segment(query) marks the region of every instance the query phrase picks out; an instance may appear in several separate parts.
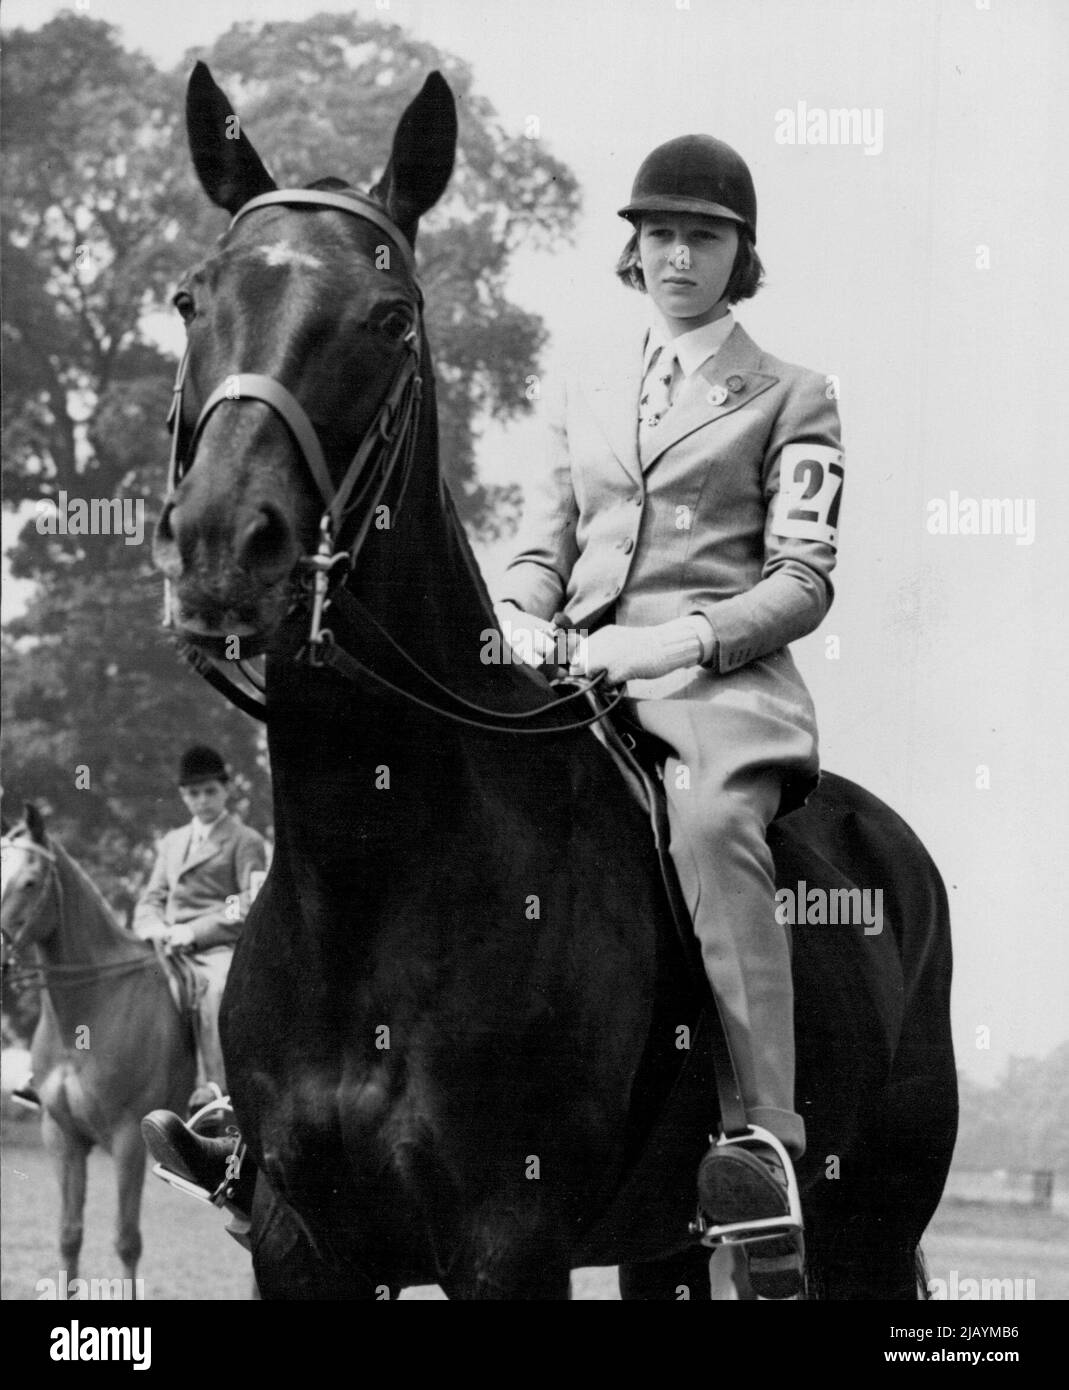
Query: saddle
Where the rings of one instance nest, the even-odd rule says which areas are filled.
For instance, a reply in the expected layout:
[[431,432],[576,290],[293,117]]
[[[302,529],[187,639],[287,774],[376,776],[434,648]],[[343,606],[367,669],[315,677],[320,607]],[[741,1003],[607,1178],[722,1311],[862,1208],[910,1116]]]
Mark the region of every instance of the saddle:
[[[664,745],[618,708],[610,710],[597,688],[592,687],[585,692],[592,707],[603,714],[602,719],[590,728],[612,757],[628,789],[640,806],[650,817],[656,847],[662,860],[668,853],[669,842],[667,800],[663,787],[663,770],[666,754]],[[778,820],[803,806],[814,788],[814,779],[787,775],[784,780],[780,802],[772,821]],[[562,680],[553,682],[555,686],[569,683]]]
[[195,966],[189,957],[179,952],[167,952],[160,942],[154,942],[156,956],[173,1001],[182,1019],[192,1028],[194,1022],[198,983]]
[[[652,834],[667,892],[678,926],[685,927],[689,938],[693,929],[670,854],[670,833],[667,800],[663,785],[663,772],[666,754],[664,745],[618,708],[611,710],[596,686],[586,689],[586,697],[593,710],[603,717],[591,726],[591,731],[612,758],[627,789],[650,820]],[[772,820],[778,820],[801,807],[814,787],[810,778],[788,776],[784,781],[780,803]],[[566,677],[552,681],[555,687],[570,684]]]

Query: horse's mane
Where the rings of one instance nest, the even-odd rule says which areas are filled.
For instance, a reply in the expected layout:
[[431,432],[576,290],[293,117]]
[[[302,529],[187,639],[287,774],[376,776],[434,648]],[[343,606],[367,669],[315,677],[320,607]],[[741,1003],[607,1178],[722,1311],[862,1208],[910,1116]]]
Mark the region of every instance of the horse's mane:
[[124,942],[139,940],[120,923],[114,911],[98,886],[81,864],[71,856],[55,837],[49,836],[51,845],[57,857],[57,867],[62,867],[70,877],[76,880],[83,895],[88,898],[112,928],[117,939]]

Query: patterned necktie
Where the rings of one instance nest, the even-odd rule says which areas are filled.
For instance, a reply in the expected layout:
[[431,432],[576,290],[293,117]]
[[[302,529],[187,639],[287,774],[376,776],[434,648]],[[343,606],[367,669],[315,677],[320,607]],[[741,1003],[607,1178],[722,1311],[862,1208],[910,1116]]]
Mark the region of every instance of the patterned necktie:
[[678,361],[674,350],[670,345],[661,348],[652,360],[646,375],[640,400],[640,433],[643,437],[655,430],[672,404],[672,389]]

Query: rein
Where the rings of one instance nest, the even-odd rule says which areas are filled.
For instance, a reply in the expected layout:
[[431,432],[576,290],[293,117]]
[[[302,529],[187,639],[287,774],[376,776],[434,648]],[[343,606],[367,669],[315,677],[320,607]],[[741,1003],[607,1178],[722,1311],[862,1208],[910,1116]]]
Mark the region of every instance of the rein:
[[96,965],[91,963],[77,964],[40,964],[9,967],[9,978],[13,988],[24,990],[33,987],[43,988],[53,992],[64,989],[75,989],[104,980],[110,981],[128,975],[144,971],[156,963],[154,954],[145,957]]
[[[245,215],[267,206],[296,206],[343,211],[379,227],[395,246],[417,293],[413,325],[404,337],[405,355],[338,487],[333,484],[319,437],[304,408],[280,382],[258,373],[232,373],[209,394],[187,439],[182,425],[183,399],[190,354],[188,342],[177,370],[167,425],[172,434],[166,499],[170,502],[193,463],[195,451],[211,414],[225,402],[255,401],[268,406],[284,423],[323,501],[317,551],[298,560],[302,585],[312,596],[308,640],[298,655],[313,667],[327,667],[354,684],[368,677],[405,700],[449,720],[485,731],[561,735],[597,724],[624,696],[619,692],[592,716],[564,724],[522,727],[523,722],[552,712],[601,684],[604,674],[584,682],[572,693],[530,711],[508,712],[477,706],[443,684],[427,671],[338,583],[341,577],[353,570],[387,486],[399,475],[394,511],[399,512],[412,475],[422,392],[421,362],[423,297],[416,274],[414,253],[404,234],[373,199],[354,190],[342,192],[284,188],[252,198],[233,216],[228,231]],[[464,715],[400,688],[340,647],[323,621],[328,607],[344,605],[375,627],[415,672],[465,711]],[[183,638],[177,643],[180,656],[234,706],[263,723],[267,720],[265,690],[248,663],[239,659],[226,664],[239,670],[244,683],[239,683],[214,659]],[[174,627],[171,585],[165,579],[164,625]],[[341,546],[338,539],[357,512],[362,516],[349,545]]]

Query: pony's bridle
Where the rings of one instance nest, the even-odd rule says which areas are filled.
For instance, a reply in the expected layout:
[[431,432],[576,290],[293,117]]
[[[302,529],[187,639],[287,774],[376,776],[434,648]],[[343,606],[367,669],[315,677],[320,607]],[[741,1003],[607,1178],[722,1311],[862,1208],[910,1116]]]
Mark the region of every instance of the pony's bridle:
[[[345,599],[349,608],[378,629],[374,619],[338,586],[342,576],[354,567],[388,485],[399,475],[392,508],[396,517],[411,477],[417,434],[415,423],[422,395],[422,292],[417,278],[414,254],[407,237],[375,200],[355,190],[281,189],[252,198],[233,216],[228,231],[242,218],[263,207],[280,205],[340,210],[377,226],[395,247],[416,292],[412,326],[402,339],[406,352],[339,485],[334,486],[315,427],[294,395],[272,377],[254,373],[231,373],[209,394],[187,439],[182,425],[183,395],[190,351],[188,344],[179,363],[167,423],[172,435],[168,481],[168,503],[193,463],[196,447],[212,413],[224,402],[253,401],[267,405],[284,423],[317,487],[324,506],[316,552],[297,561],[311,590],[312,603],[308,639],[302,653],[312,666],[329,666],[351,680],[367,675],[404,698],[455,721],[486,730],[557,734],[599,722],[606,710],[571,724],[522,729],[517,726],[588,692],[602,680],[572,682],[580,688],[547,707],[516,713],[482,709],[441,685],[387,634],[383,634],[413,669],[462,707],[500,722],[491,724],[452,712],[397,687],[336,646],[332,632],[322,624],[327,603]],[[187,641],[179,641],[179,652],[190,665],[239,709],[264,721],[264,689],[241,660],[226,663],[240,670],[253,690],[244,689]],[[169,582],[165,580],[164,623],[174,626]],[[351,517],[359,511],[361,520],[346,544],[340,544]]]
[[[5,836],[0,841],[0,849],[25,851],[37,854],[50,865],[49,877],[52,881],[56,876],[56,856],[52,850],[32,839],[23,840]],[[43,909],[47,896],[47,883],[45,888],[21,931],[15,934],[0,926],[0,936],[13,958],[17,949]]]
[[42,857],[49,865],[49,881],[19,932],[13,933],[0,926],[0,936],[9,953],[5,966],[5,979],[17,993],[32,988],[46,988],[50,990],[76,989],[103,979],[112,980],[148,969],[156,963],[156,954],[117,961],[51,964],[41,963],[27,965],[19,963],[19,951],[48,901],[48,884],[55,888],[59,930],[62,934],[65,908],[62,884],[60,880],[57,855],[47,844],[5,836],[0,841],[0,848],[28,851]]

